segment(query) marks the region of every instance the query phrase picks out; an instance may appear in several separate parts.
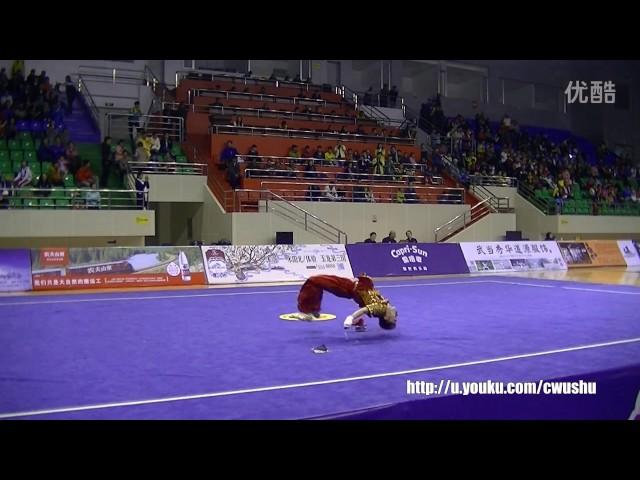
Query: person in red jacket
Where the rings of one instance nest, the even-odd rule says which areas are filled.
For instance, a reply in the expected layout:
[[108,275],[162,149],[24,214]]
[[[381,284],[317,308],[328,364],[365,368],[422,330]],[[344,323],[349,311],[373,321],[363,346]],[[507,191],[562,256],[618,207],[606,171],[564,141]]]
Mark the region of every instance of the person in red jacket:
[[360,308],[346,318],[343,325],[346,330],[354,326],[356,331],[366,331],[364,316],[374,317],[378,318],[380,327],[387,330],[395,329],[398,317],[397,309],[375,289],[371,278],[363,274],[354,279],[330,275],[321,275],[310,277],[302,286],[298,296],[298,312],[295,316],[301,321],[312,321],[320,315],[321,304],[324,291],[327,291],[338,297],[351,299],[355,301]]

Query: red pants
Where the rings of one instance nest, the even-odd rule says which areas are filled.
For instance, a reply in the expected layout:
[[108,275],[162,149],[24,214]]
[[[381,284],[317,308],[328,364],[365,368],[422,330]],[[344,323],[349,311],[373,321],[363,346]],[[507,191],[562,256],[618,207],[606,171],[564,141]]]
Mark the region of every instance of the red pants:
[[325,290],[338,297],[352,299],[356,300],[354,293],[354,288],[356,284],[353,279],[330,275],[320,275],[309,278],[303,285],[299,293],[298,300],[298,310],[303,313],[313,313],[320,312],[323,293]]

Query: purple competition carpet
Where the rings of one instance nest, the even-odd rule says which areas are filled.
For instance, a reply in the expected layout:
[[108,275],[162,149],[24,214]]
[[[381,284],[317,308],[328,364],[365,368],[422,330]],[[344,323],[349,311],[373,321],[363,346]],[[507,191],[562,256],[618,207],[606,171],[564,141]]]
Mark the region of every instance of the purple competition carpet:
[[[298,286],[11,297],[0,297],[0,419],[294,419],[317,418],[629,418],[640,386],[640,288],[587,284],[495,276],[469,278],[381,281],[376,285],[399,309],[398,329],[383,332],[371,318],[368,332],[344,334],[341,320],[355,309],[355,303],[326,294],[322,310],[338,315],[335,321],[308,323],[279,320],[279,315],[295,311]],[[408,396],[406,381],[519,382],[569,378],[600,381],[596,396]],[[311,350],[324,343],[329,353],[317,354]]]

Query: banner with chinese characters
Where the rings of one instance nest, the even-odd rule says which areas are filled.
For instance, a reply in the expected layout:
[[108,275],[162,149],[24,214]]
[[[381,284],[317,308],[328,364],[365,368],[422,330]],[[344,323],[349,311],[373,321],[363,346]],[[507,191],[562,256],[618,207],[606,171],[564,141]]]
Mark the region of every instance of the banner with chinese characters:
[[640,243],[635,240],[618,240],[617,242],[621,253],[628,267],[640,267]]
[[435,275],[469,273],[459,244],[435,243],[396,244],[390,243],[361,243],[346,246],[352,268],[356,275],[363,273],[375,277],[417,275]]
[[616,240],[589,240],[587,241],[574,241],[570,242],[560,241],[558,245],[563,256],[569,268],[608,266],[627,266],[625,259]]
[[85,289],[123,287],[139,287],[181,285],[202,285],[206,283],[201,253],[199,247],[108,247],[104,248],[52,248],[32,249],[31,254],[33,290]]
[[459,243],[468,266],[470,273],[497,273],[542,270],[567,270],[567,265],[563,259],[557,244],[551,241],[504,241],[500,242],[467,242]]
[[28,291],[32,289],[31,274],[31,264],[30,251],[27,249],[0,249],[0,292]]
[[204,259],[207,278],[209,284],[259,283],[264,282],[299,281],[304,280],[314,275],[326,274],[347,277],[353,277],[351,266],[344,245],[334,244],[319,244],[317,245],[243,245],[221,246],[202,246],[202,255]]

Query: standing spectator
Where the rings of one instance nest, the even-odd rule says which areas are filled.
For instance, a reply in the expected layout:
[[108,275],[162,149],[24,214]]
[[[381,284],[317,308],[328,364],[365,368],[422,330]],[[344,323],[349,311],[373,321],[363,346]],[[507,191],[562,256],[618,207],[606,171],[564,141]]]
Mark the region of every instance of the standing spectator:
[[114,154],[114,162],[118,169],[121,176],[123,176],[128,173],[130,169],[129,166],[130,156],[128,151],[124,147],[124,141],[120,140],[117,145]]
[[258,168],[260,161],[259,157],[259,153],[257,149],[257,147],[254,143],[250,148],[246,156],[247,166],[247,168],[255,169]]
[[22,161],[20,170],[17,173],[13,181],[14,187],[18,188],[22,188],[30,185],[32,181],[32,172],[28,165],[26,161]]
[[102,167],[101,174],[100,183],[104,189],[107,185],[113,159],[113,155],[111,151],[111,145],[112,139],[110,136],[106,136],[101,146],[101,163]]
[[371,232],[369,236],[370,237],[365,240],[364,239],[364,243],[377,243],[376,240],[377,235],[376,232]]
[[397,243],[396,239],[395,241],[396,235],[395,231],[391,230],[393,231],[390,231],[388,236],[384,238],[383,237],[382,243]]
[[150,186],[149,185],[148,176],[142,177],[142,172],[138,170],[135,180],[135,188],[137,192],[136,196],[137,198],[137,206],[146,209],[148,205],[148,198]]
[[394,108],[396,107],[397,100],[398,94],[399,93],[396,86],[394,85],[390,91],[389,94],[390,106]]
[[388,106],[389,90],[388,85],[385,83],[380,91],[380,107],[386,107]]
[[49,141],[47,137],[43,138],[39,147],[36,154],[37,158],[41,163],[46,162],[52,163],[54,159],[51,153],[50,148]]
[[130,109],[129,113],[128,122],[129,135],[132,143],[133,144],[134,139],[137,135],[137,131],[140,127],[140,121],[142,113],[139,101],[135,101],[134,106]]
[[237,157],[234,157],[229,164],[227,171],[227,179],[233,190],[240,188],[241,182],[241,174],[239,165]]
[[346,148],[342,142],[341,140],[338,140],[337,146],[335,148],[335,159],[339,161],[342,161],[346,159]]
[[70,172],[75,173],[80,167],[80,160],[79,156],[78,151],[73,142],[69,142],[65,151],[65,158],[69,161],[70,165]]
[[74,83],[68,74],[65,79],[65,88],[67,99],[67,115],[70,115],[72,113],[73,103],[76,97],[77,91]]
[[406,203],[411,204],[418,203],[417,194],[412,181],[410,178],[407,185],[407,187],[405,190],[404,195],[406,199]]
[[222,170],[226,169],[232,160],[238,155],[238,151],[234,146],[232,140],[228,140],[225,147],[221,153],[220,157],[219,168]]
[[413,236],[412,232],[409,230],[407,231],[406,232],[406,239],[402,241],[404,242],[402,243],[418,243],[418,242]]

